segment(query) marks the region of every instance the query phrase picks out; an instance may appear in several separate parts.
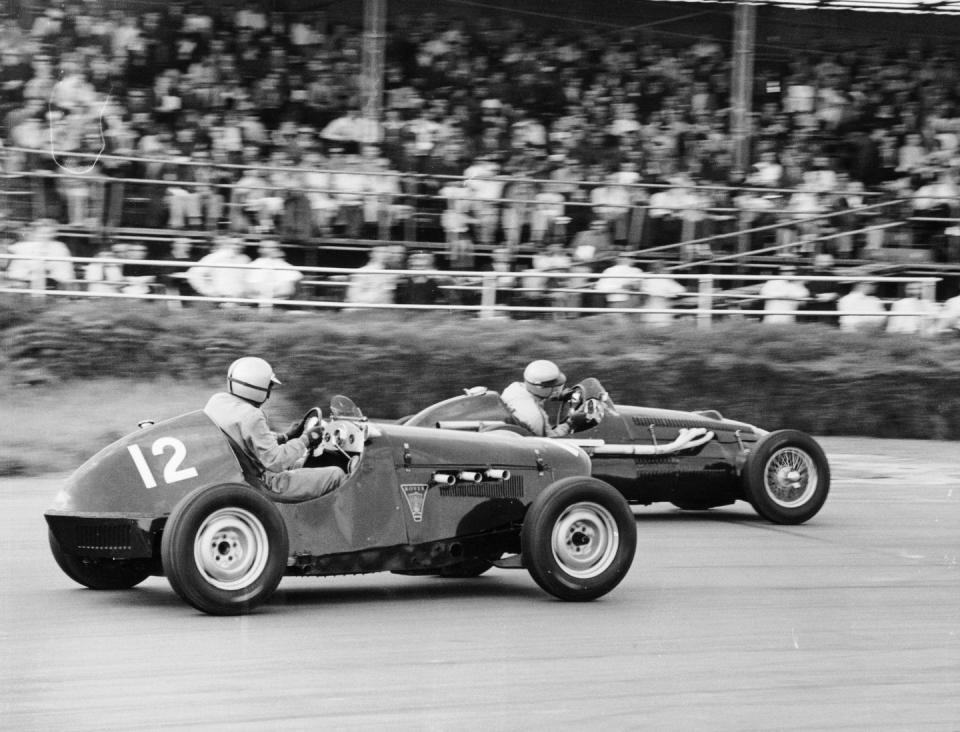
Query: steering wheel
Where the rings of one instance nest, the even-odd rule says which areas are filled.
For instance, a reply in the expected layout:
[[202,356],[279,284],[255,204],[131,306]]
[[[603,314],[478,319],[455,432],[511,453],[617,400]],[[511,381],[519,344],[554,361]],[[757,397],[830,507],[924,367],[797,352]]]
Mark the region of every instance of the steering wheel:
[[560,424],[567,420],[571,414],[583,406],[584,400],[584,392],[581,386],[578,384],[573,387],[564,391],[561,396],[561,400],[557,412],[557,424]]
[[322,421],[322,411],[317,407],[311,407],[305,414],[301,422],[303,432],[319,427]]
[[599,381],[590,377],[577,384],[564,392],[557,416],[557,425],[565,422],[574,414],[583,414],[595,425],[600,423],[604,418],[606,410],[605,402],[606,394]]

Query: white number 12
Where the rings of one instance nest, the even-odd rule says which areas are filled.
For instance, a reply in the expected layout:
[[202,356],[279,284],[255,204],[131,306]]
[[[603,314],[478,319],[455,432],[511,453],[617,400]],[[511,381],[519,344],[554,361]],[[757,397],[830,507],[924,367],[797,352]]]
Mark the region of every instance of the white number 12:
[[[197,477],[198,473],[195,467],[180,468],[186,455],[186,448],[182,441],[173,437],[161,437],[152,444],[151,451],[154,456],[161,456],[169,446],[173,452],[166,464],[163,471],[163,480],[169,484]],[[157,487],[157,482],[139,446],[131,445],[127,448],[146,488],[152,488]]]

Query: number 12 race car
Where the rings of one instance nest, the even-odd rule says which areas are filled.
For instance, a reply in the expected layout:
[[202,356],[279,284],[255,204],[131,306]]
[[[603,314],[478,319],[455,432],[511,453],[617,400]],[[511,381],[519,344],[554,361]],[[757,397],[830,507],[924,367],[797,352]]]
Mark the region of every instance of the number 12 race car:
[[338,464],[349,473],[339,488],[324,497],[299,503],[277,503],[263,484],[251,459],[200,410],[158,423],[148,422],[93,456],[70,477],[45,515],[53,557],[71,579],[94,590],[130,589],[152,575],[165,575],[180,598],[211,615],[246,613],[269,598],[284,576],[319,576],[390,571],[401,574],[474,577],[493,567],[525,568],[543,590],[565,601],[595,600],[618,585],[631,565],[636,547],[636,523],[628,504],[611,485],[590,476],[590,459],[583,449],[570,442],[521,437],[506,431],[480,434],[368,421],[348,398],[334,397],[328,421],[315,409],[307,421],[323,426],[322,444],[306,460],[305,466]]
[[[590,377],[566,392],[560,400],[556,423],[563,422],[573,412],[580,412],[590,426],[561,439],[583,448],[592,457],[592,475],[615,487],[632,504],[672,503],[685,510],[702,510],[746,500],[761,517],[778,524],[801,524],[817,514],[827,498],[830,482],[829,464],[823,450],[813,438],[796,430],[767,431],[746,423],[726,419],[714,410],[693,412],[615,405],[599,381]],[[511,430],[523,434],[531,434],[516,424],[497,392],[476,386],[402,420],[401,424],[468,431]]]

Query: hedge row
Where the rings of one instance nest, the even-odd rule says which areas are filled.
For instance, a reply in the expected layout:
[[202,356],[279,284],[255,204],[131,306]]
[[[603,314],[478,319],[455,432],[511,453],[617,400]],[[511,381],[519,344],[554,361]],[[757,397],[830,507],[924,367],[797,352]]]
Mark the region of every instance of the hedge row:
[[793,427],[814,433],[913,438],[960,439],[960,341],[882,335],[854,336],[820,325],[767,326],[752,322],[719,323],[707,331],[683,321],[668,329],[650,329],[605,316],[556,320],[483,320],[455,314],[304,313],[193,309],[174,312],[152,304],[56,303],[0,303],[0,367],[13,383],[22,384],[109,376],[148,379],[169,375],[192,379],[221,379],[229,362],[241,355],[261,355],[273,363],[293,402],[324,405],[334,393],[349,393],[368,414],[396,418],[478,383],[499,389],[518,376],[529,359],[550,358],[559,362],[571,380],[592,374],[604,383],[617,402],[685,409],[710,408],[768,428]]

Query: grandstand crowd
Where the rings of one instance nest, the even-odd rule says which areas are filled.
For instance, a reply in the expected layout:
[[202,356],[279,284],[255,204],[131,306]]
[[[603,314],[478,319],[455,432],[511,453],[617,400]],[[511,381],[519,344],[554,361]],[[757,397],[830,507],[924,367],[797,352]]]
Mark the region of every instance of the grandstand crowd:
[[[328,20],[322,13],[285,14],[232,5],[175,3],[135,14],[92,0],[48,4],[27,24],[22,16],[4,18],[0,27],[0,134],[4,185],[0,235],[6,248],[53,239],[56,231],[88,232],[67,241],[73,255],[148,259],[245,258],[256,251],[275,271],[296,264],[325,264],[319,244],[336,239],[409,242],[407,247],[379,246],[370,254],[371,267],[577,271],[596,273],[617,265],[637,267],[642,254],[684,263],[740,250],[770,250],[811,267],[819,254],[838,262],[875,258],[889,246],[907,244],[928,262],[960,263],[960,229],[953,222],[960,199],[960,73],[954,48],[915,43],[896,49],[883,44],[834,52],[811,50],[757,66],[752,166],[736,168],[731,127],[731,53],[727,44],[707,36],[669,45],[629,30],[540,27],[516,16],[489,14],[468,21],[440,13],[391,18],[386,40],[382,123],[372,123],[361,114],[362,28]],[[379,293],[347,296],[422,301],[459,296],[433,287],[390,291],[381,277]],[[109,233],[122,226],[171,232],[160,246],[114,241]],[[184,278],[179,285],[207,295],[213,280],[233,280],[231,294],[265,286],[229,277]],[[119,270],[90,266],[62,280],[124,277]],[[292,274],[275,287],[277,297],[292,297],[300,286]],[[437,246],[409,247],[411,230]]]

